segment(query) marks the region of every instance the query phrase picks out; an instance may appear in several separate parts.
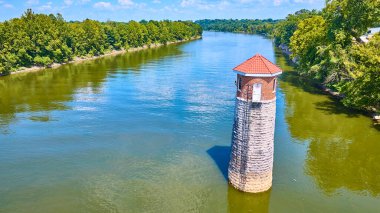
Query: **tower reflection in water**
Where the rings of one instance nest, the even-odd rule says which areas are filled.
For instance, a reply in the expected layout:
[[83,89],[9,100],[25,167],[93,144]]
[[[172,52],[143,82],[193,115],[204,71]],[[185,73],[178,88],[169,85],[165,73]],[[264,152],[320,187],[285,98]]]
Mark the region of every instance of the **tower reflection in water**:
[[261,193],[247,193],[236,190],[235,188],[230,185],[228,185],[228,212],[234,213],[249,212],[261,213],[265,213],[269,212],[269,205],[271,193],[271,189],[265,192]]

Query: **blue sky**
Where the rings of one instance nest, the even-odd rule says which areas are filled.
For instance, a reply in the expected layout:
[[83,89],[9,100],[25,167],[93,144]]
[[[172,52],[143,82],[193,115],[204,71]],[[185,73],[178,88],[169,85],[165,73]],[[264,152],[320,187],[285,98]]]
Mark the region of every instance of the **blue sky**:
[[266,18],[284,18],[288,14],[304,8],[309,9],[321,9],[325,4],[325,0],[27,0],[23,1],[15,0],[0,0],[0,22],[11,18],[18,17],[28,8],[32,8],[35,12],[42,13],[61,13],[66,20],[81,20],[88,18],[103,21],[110,20],[119,21],[140,20],[144,19],[148,20],[152,19],[157,20],[167,19],[176,20],[194,20],[208,18],[239,18],[261,19]]

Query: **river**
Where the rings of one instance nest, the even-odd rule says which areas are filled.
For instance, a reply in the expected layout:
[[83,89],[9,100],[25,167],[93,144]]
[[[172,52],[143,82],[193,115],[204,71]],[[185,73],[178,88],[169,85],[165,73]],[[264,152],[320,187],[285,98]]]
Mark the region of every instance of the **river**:
[[[298,77],[282,55],[275,50],[271,41],[260,36],[228,33],[205,32],[203,39],[185,43],[93,60],[78,64],[70,64],[33,73],[24,73],[0,78],[0,212],[226,212],[380,212],[380,130],[375,128],[369,118],[348,110]],[[284,72],[278,85],[273,187],[269,192],[256,195],[238,192],[228,185],[226,176],[234,112],[235,76],[231,69],[256,53],[260,53],[283,68]]]

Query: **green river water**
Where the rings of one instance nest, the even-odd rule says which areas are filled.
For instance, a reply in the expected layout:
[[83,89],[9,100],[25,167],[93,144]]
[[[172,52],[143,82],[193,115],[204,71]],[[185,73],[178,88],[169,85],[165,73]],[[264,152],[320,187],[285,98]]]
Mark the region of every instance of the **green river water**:
[[[360,114],[348,110],[298,77],[282,55],[275,50],[271,41],[259,36],[227,33],[205,32],[203,39],[190,42],[99,59],[78,64],[71,64],[38,72],[18,74],[0,78],[0,212],[219,212],[380,212],[380,129],[373,126],[371,119]],[[254,195],[240,192],[229,186],[226,178],[234,113],[235,75],[231,69],[256,53],[260,53],[282,67],[284,71],[277,89],[277,108],[273,186],[269,192]]]

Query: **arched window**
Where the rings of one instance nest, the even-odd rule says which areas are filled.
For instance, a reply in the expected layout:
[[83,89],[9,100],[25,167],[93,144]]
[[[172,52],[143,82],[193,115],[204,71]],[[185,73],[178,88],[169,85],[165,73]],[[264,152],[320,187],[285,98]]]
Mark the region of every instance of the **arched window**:
[[273,92],[276,92],[277,83],[277,79],[274,79],[273,84]]

